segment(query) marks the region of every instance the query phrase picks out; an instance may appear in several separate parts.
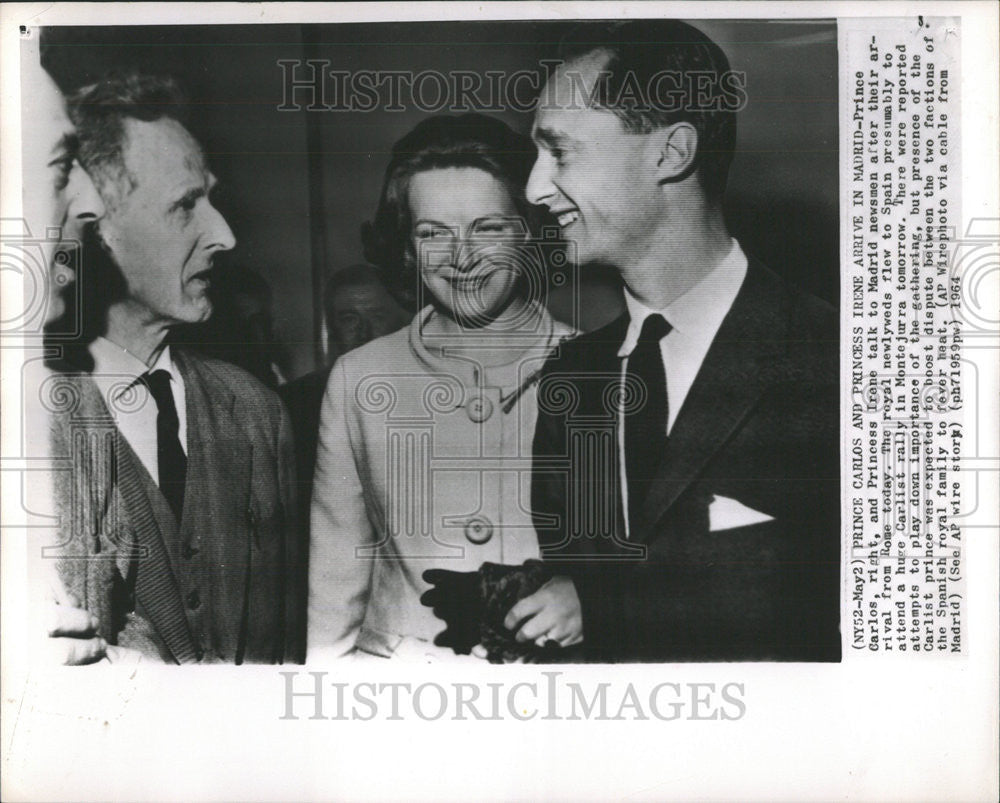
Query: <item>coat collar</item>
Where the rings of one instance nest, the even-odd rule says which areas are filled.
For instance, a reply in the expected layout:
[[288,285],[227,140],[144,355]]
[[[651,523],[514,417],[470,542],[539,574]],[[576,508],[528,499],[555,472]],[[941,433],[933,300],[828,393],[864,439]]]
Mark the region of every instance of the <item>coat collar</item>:
[[[172,356],[173,362],[184,381],[186,386],[193,385],[193,391],[186,396],[186,411],[190,420],[195,418],[210,419],[213,424],[229,430],[235,435],[239,433],[238,423],[235,419],[237,398],[233,390],[212,368],[210,363],[195,358],[180,348],[174,348]],[[211,403],[205,404],[209,399]]]
[[[186,494],[214,497],[241,497],[248,494],[251,481],[251,458],[252,444],[240,421],[239,399],[233,389],[213,367],[211,362],[195,358],[181,349],[175,349],[174,360],[186,384],[186,405],[188,421],[188,456]],[[196,525],[192,514],[197,506],[186,504],[180,528],[183,533]]]
[[530,317],[538,323],[527,331],[499,334],[491,340],[490,347],[509,345],[511,359],[502,365],[486,366],[469,356],[458,356],[444,347],[438,347],[425,334],[425,326],[432,316],[440,314],[430,305],[419,312],[410,325],[408,335],[410,347],[415,357],[428,373],[455,376],[466,388],[497,387],[504,396],[512,395],[536,378],[546,359],[559,344],[574,334],[573,329],[555,320],[543,305],[533,302],[529,305]]

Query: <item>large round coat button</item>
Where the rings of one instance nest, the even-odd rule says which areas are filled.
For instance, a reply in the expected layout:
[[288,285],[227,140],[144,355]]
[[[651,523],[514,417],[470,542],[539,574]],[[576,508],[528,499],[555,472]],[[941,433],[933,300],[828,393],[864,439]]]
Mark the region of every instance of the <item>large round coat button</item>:
[[493,525],[486,517],[474,517],[469,519],[465,526],[464,533],[467,539],[474,544],[483,544],[489,541],[493,534]]
[[473,396],[467,404],[467,413],[470,420],[476,423],[480,423],[489,419],[493,411],[493,404],[491,400],[482,396]]

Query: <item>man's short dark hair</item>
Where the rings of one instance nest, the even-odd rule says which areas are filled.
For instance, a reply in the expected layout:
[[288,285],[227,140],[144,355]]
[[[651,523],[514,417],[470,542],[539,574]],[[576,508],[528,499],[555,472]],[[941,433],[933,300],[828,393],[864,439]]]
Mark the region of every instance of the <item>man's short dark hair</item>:
[[76,128],[79,142],[79,160],[100,187],[107,182],[126,183],[127,191],[135,188],[135,177],[128,174],[124,161],[125,135],[125,120],[130,119],[151,122],[164,118],[170,118],[185,123],[184,98],[175,81],[169,77],[130,72],[111,74],[94,83],[78,88],[69,97],[70,116]]
[[[688,122],[696,129],[698,139],[695,169],[706,195],[717,200],[724,192],[736,142],[736,112],[726,103],[700,103],[692,94],[692,84],[683,78],[699,75],[707,76],[706,84],[718,93],[724,85],[722,78],[730,73],[729,61],[721,48],[700,30],[677,19],[643,19],[606,23],[584,23],[573,29],[561,43],[558,54],[565,63],[595,52],[608,54],[593,101],[595,105],[618,116],[628,131],[645,133],[681,122]],[[665,73],[672,73],[681,78],[683,102],[667,102],[651,94],[677,85],[655,79]]]

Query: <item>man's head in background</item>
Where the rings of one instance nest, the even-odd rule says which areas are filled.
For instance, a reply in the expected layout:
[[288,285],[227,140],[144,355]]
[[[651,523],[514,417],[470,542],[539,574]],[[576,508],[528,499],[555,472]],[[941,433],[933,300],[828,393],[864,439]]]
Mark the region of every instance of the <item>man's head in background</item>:
[[41,242],[43,267],[49,276],[37,278],[47,282],[49,292],[45,318],[49,321],[63,314],[64,300],[60,291],[75,279],[67,253],[77,248],[82,236],[84,226],[95,221],[105,213],[104,205],[90,177],[77,160],[77,139],[74,127],[67,114],[63,96],[54,81],[41,65],[36,46],[22,57],[22,134],[23,212],[28,234],[33,240]]
[[161,336],[172,325],[204,321],[213,310],[208,293],[213,256],[236,245],[233,233],[209,197],[216,182],[205,161],[203,151],[183,123],[180,93],[172,80],[133,73],[108,77],[78,90],[71,99],[71,113],[78,131],[80,160],[95,181],[107,211],[97,228],[100,243],[121,274],[114,296],[108,299],[109,317],[123,318]]
[[397,301],[388,290],[378,268],[372,265],[361,263],[334,272],[328,277],[324,290],[324,312],[328,335],[328,356],[331,363],[341,355],[374,339],[396,331],[406,324],[411,316]]

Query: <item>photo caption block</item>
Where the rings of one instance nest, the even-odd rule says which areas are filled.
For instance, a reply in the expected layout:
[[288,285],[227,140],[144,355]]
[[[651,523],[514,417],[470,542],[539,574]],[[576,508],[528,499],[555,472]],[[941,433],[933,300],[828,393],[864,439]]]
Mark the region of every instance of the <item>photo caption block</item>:
[[848,342],[846,457],[849,461],[845,635],[850,651],[965,654],[965,574],[961,528],[963,428],[961,285],[952,266],[960,224],[959,83],[959,20],[916,17],[903,19],[841,20],[840,34],[842,64],[841,123],[844,240],[844,328]]

